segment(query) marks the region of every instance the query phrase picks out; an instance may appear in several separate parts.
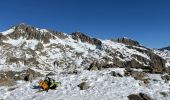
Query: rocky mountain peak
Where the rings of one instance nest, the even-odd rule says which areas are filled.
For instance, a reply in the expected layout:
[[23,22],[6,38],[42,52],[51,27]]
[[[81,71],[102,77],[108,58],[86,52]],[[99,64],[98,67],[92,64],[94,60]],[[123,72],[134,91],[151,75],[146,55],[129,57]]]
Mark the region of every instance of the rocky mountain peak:
[[30,25],[23,23],[21,23],[17,25],[15,26],[21,28],[27,27],[31,26]]
[[34,27],[30,25],[24,24],[26,23],[23,23],[19,24],[2,33],[0,37],[1,37],[1,41],[3,39],[4,41],[5,37],[8,37],[12,39],[16,39],[14,40],[21,38],[25,38],[27,40],[35,39],[39,41],[42,41],[44,43],[48,43],[50,39],[56,39],[56,36],[59,35],[61,36],[62,33],[53,32],[46,29],[42,29]]
[[71,34],[73,39],[83,41],[81,42],[85,42],[96,45],[100,45],[103,43],[101,41],[95,38],[92,38],[88,36],[83,33],[79,32],[75,32]]
[[142,46],[139,44],[140,43],[136,41],[125,37],[121,38],[120,38],[113,40],[113,41],[121,43],[132,46]]

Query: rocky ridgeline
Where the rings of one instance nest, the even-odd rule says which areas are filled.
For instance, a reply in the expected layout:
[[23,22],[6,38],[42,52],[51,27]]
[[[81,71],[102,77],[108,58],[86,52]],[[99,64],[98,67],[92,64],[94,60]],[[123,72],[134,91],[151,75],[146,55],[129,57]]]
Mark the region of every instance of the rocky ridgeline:
[[[37,28],[25,24],[21,24],[13,27],[14,31],[6,35],[0,34],[0,47],[1,51],[0,52],[1,58],[0,67],[8,66],[6,67],[12,66],[17,68],[21,66],[27,66],[27,68],[34,67],[45,70],[53,70],[59,67],[65,69],[70,69],[73,73],[76,69],[81,68],[89,70],[101,70],[104,68],[120,67],[123,68],[133,68],[142,69],[148,73],[170,73],[169,68],[165,67],[166,60],[156,54],[150,49],[140,45],[137,41],[131,40],[132,39],[122,38],[117,39],[112,43],[118,43],[122,46],[125,46],[124,52],[132,50],[134,52],[139,52],[133,54],[129,56],[128,52],[127,54],[123,54],[119,49],[115,49],[110,47],[109,46],[105,48],[106,44],[104,44],[100,39],[92,38],[80,32],[75,32],[70,35],[65,35],[64,33],[51,31]],[[34,49],[28,46],[33,43],[22,42],[20,45],[14,46],[8,42],[9,38],[10,40],[17,40],[21,38],[28,40],[36,40],[39,42],[35,45]],[[87,44],[90,44],[97,47],[93,50],[88,47],[78,46],[85,51],[79,51],[73,46],[80,41]],[[70,43],[70,41],[73,41],[74,45],[64,44],[60,43],[50,43],[50,40],[61,41]],[[80,64],[75,63],[80,59],[82,60]],[[50,55],[55,55],[58,54],[55,59]],[[149,57],[149,59],[141,55],[141,54],[145,55]],[[71,37],[73,40],[68,41]],[[134,75],[131,72],[130,75]]]
[[120,38],[116,39],[113,39],[113,41],[121,43],[132,46],[134,46],[143,47],[139,44],[140,43],[131,39],[125,38]]
[[[139,67],[143,69],[147,69],[153,73],[157,73],[168,72],[165,67],[165,65],[166,61],[161,57],[157,55],[150,49],[140,45],[138,42],[130,39],[124,38],[120,38],[116,40],[114,40],[120,43],[126,44],[127,46],[127,48],[131,49],[135,49],[135,50],[148,55],[149,58],[150,56],[150,60],[147,59],[141,56],[137,55],[131,55],[134,57],[139,61],[142,62],[148,62],[148,65],[150,66],[143,66],[143,64],[141,64],[135,60],[130,61],[125,63],[126,64],[121,64],[128,67]],[[146,49],[141,49],[144,48]],[[141,47],[143,48],[140,48]]]
[[5,36],[4,37],[1,33],[0,38],[2,40],[7,39],[7,37],[10,37],[12,39],[18,39],[22,37],[22,38],[26,38],[28,40],[35,39],[41,41],[46,44],[47,43],[49,43],[49,40],[52,39],[56,39],[55,35],[56,36],[60,38],[66,38],[67,36],[60,32],[48,31],[50,30],[36,28],[29,25],[23,24],[24,23],[20,24],[17,26],[11,27],[15,30],[13,32]]
[[79,32],[75,32],[71,34],[73,39],[83,41],[81,42],[85,42],[99,46],[101,46],[102,42],[99,40],[95,38],[92,38],[88,36],[83,33]]

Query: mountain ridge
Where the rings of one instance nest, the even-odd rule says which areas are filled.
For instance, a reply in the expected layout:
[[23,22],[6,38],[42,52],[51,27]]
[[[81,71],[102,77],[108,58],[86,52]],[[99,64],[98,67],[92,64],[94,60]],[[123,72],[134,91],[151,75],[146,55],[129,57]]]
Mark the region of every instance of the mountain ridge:
[[[12,28],[17,30],[4,31],[5,33],[0,34],[0,99],[17,99],[24,99],[28,100],[33,99],[37,100],[44,99],[52,100],[50,99],[67,99],[71,100],[80,99],[85,99],[96,100],[96,98],[100,100],[107,99],[126,100],[129,98],[144,98],[144,96],[148,98],[155,98],[161,100],[169,100],[169,93],[170,55],[170,51],[163,51],[151,49],[141,45],[140,43],[134,40],[125,38],[121,38],[113,40],[103,40],[91,37],[83,33],[79,32],[74,32],[71,34],[67,34],[60,32],[51,31],[30,26],[20,25],[22,26]],[[40,80],[47,76],[50,77],[60,82],[61,82],[61,86],[57,86],[57,90],[51,90],[47,93],[42,92],[37,94],[37,89],[34,89]]]
[[[111,56],[112,60],[110,59],[113,65],[109,65],[109,66],[130,67],[143,68],[147,69],[152,72],[158,73],[162,73],[166,70],[165,66],[166,61],[161,57],[153,52],[152,51],[152,50],[140,45],[138,42],[130,39],[124,38],[120,38],[115,41],[105,40],[101,40],[94,38],[92,38],[80,32],[73,32],[73,33],[69,35],[59,32],[50,31],[45,29],[41,29],[27,25],[22,23],[17,26],[15,26],[11,29],[15,29],[9,33],[8,31],[8,34],[2,35],[0,37],[1,42],[12,46],[11,44],[17,45],[21,48],[25,47],[30,48],[35,52],[43,52],[40,50],[42,50],[46,49],[45,45],[49,45],[48,48],[52,46],[53,45],[58,46],[60,43],[62,47],[58,48],[63,51],[64,47],[63,46],[67,45],[68,47],[73,48],[76,50],[76,47],[73,47],[73,45],[77,45],[81,46],[81,41],[84,44],[88,45],[90,44],[96,48],[91,52],[89,50],[89,54],[97,50],[99,52],[103,52],[107,54],[105,55]],[[108,66],[106,63],[103,67],[107,65]],[[64,44],[61,43],[65,42]],[[101,55],[96,54],[99,56]],[[29,42],[24,42],[27,41]],[[16,43],[18,44],[13,44]],[[87,51],[82,51],[85,52]],[[55,65],[50,65],[53,66]]]
[[165,47],[158,49],[162,51],[166,50],[170,51],[170,46],[168,46],[166,47]]

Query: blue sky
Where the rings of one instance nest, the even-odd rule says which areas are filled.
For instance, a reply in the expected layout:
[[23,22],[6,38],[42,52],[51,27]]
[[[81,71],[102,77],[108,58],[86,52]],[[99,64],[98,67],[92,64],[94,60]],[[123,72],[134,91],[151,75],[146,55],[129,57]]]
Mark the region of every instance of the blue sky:
[[80,31],[85,33],[93,37],[104,39],[116,38],[121,37],[126,37],[131,38],[138,41],[145,46],[154,48],[158,48],[170,45],[170,0],[0,0],[0,31],[3,31],[14,25],[18,24],[23,22],[37,27],[50,29],[63,32],[70,33],[76,31]]

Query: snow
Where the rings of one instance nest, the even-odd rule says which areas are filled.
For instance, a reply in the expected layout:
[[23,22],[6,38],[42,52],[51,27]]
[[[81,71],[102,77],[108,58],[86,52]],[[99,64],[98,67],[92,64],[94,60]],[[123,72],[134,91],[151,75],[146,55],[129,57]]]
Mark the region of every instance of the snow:
[[0,32],[1,33],[3,34],[1,35],[7,35],[14,32],[16,30],[13,28],[10,29],[3,32]]
[[40,32],[45,33],[43,32],[47,33],[49,31],[45,29],[40,29]]
[[[48,92],[34,93],[39,90],[37,89],[32,89],[32,87],[38,85],[38,80],[43,78],[38,78],[31,83],[22,81],[18,81],[16,86],[11,87],[0,87],[0,99],[11,100],[31,100],[29,99],[36,100],[97,100],[124,100],[128,100],[127,96],[134,93],[138,93],[140,92],[145,93],[152,97],[156,98],[158,100],[169,100],[170,96],[164,97],[158,93],[162,91],[167,92],[169,88],[168,84],[159,81],[155,82],[151,82],[147,87],[143,87],[139,85],[139,81],[131,77],[115,77],[111,76],[110,72],[113,71],[121,71],[124,69],[114,68],[110,68],[112,69],[108,69],[100,71],[84,71],[78,74],[65,74],[59,73],[55,76],[50,76],[53,78],[57,81],[59,81],[62,83],[60,87],[57,88],[57,90],[49,90]],[[88,83],[90,87],[86,90],[81,90],[76,86],[79,84],[84,81]],[[7,90],[11,88],[16,88],[14,87],[18,87],[17,88],[11,91]],[[154,74],[151,78],[156,78]]]
[[131,49],[127,48],[125,44],[114,42],[110,40],[103,40],[102,43],[104,44],[104,48],[111,48],[115,50],[120,52],[124,57],[125,55],[125,61],[127,61],[133,58],[134,57],[131,57],[133,54],[141,56],[149,60],[150,60],[150,57],[146,54],[140,52],[134,49]]
[[170,51],[166,50],[162,51],[158,50],[153,50],[153,52],[161,57],[166,60],[166,64],[165,65],[166,67],[170,67]]
[[50,32],[46,29],[35,28],[37,29],[35,30],[42,32],[40,33],[45,33]]
[[[55,35],[56,39],[50,39],[50,43],[44,44],[43,43],[44,49],[35,51],[34,55],[29,52],[28,48],[34,50],[36,49],[36,46],[40,41],[32,39],[33,40],[28,40],[22,37],[16,40],[14,39],[9,39],[2,42],[10,44],[13,46],[9,50],[2,47],[0,47],[0,70],[10,71],[8,70],[17,71],[21,71],[30,68],[41,73],[45,75],[52,71],[57,75],[51,77],[63,84],[56,90],[50,90],[49,92],[35,93],[38,89],[32,89],[33,86],[38,85],[39,79],[44,79],[41,77],[38,78],[31,83],[22,81],[18,81],[16,85],[11,87],[7,87],[3,86],[0,87],[0,99],[11,100],[31,100],[29,99],[38,100],[83,100],[128,100],[127,96],[130,94],[142,92],[147,94],[159,100],[170,100],[170,96],[164,97],[160,94],[161,91],[165,92],[169,92],[169,86],[170,82],[166,83],[162,80],[159,74],[148,74],[148,76],[151,80],[151,83],[145,87],[139,85],[140,81],[135,79],[131,77],[114,77],[110,75],[111,71],[114,71],[123,75],[124,73],[124,68],[112,68],[104,69],[101,71],[89,71],[85,70],[89,65],[89,64],[95,60],[97,60],[101,62],[103,57],[107,57],[111,59],[114,57],[110,56],[106,50],[107,49],[115,53],[116,51],[120,52],[124,58],[116,57],[123,61],[128,61],[134,59],[145,66],[147,66],[147,62],[141,62],[136,59],[131,55],[138,55],[150,60],[150,57],[146,54],[138,51],[134,49],[130,49],[124,44],[115,42],[108,40],[102,40],[102,46],[100,50],[94,45],[84,42],[79,41],[72,39],[70,35],[66,35],[69,37],[65,39],[61,39],[56,36]],[[20,61],[16,63],[10,64],[6,63],[7,54],[11,54],[12,57],[20,58],[24,57],[31,58],[35,57],[40,64],[36,65],[36,67],[33,65],[24,65],[24,63]],[[170,51],[159,52],[161,51],[156,51],[154,52],[167,60],[166,66],[170,66]],[[86,90],[80,90],[77,85],[85,81],[91,86]],[[48,30],[36,28],[36,30],[42,33],[48,33],[52,35]],[[66,73],[74,70],[75,69],[80,72],[77,74],[68,74]],[[14,30],[10,29],[2,33],[6,35],[14,31]],[[146,48],[134,46],[132,47],[137,48],[143,50],[147,50]],[[54,61],[58,61],[60,65],[53,65]],[[108,63],[113,63],[113,61],[111,60],[107,62]],[[133,69],[135,70],[142,71],[141,69]],[[17,88],[9,91],[10,88]],[[84,63],[85,59],[88,59],[87,62]],[[54,46],[50,47],[49,46],[54,44]],[[18,48],[24,45],[22,48]],[[153,81],[154,79],[159,81]],[[80,54],[80,56],[77,55]]]
[[13,44],[11,45],[18,47],[22,45],[24,43],[26,43],[25,47],[30,48],[34,50],[36,45],[40,42],[37,40],[27,40],[24,38],[20,37],[20,38],[16,40],[14,39],[9,39],[2,42],[4,42],[9,44]]

